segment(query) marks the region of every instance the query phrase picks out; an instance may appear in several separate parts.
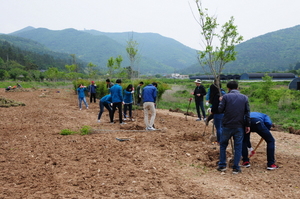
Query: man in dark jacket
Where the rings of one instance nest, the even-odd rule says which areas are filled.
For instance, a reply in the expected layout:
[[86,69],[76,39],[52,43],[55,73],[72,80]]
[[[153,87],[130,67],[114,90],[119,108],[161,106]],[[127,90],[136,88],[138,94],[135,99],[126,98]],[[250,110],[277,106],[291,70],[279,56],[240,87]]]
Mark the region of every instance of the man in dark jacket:
[[90,97],[90,102],[91,104],[94,98],[94,103],[96,103],[96,91],[97,87],[94,81],[91,81],[91,85],[89,85],[88,90]]
[[242,148],[244,133],[250,133],[250,110],[249,106],[248,97],[242,94],[237,90],[239,84],[235,81],[231,81],[227,83],[227,87],[230,92],[222,97],[218,109],[220,113],[224,113],[223,122],[222,120],[223,129],[220,142],[220,158],[218,170],[221,171],[225,171],[227,166],[226,161],[226,149],[228,145],[229,140],[233,137],[234,141],[234,155],[233,170],[233,174],[237,174],[241,172],[239,164],[241,158],[242,152]]
[[195,84],[196,82],[196,87],[192,93],[191,94],[195,96],[195,101],[196,109],[198,117],[199,118],[195,120],[198,121],[200,121],[201,120],[200,107],[201,109],[204,121],[206,120],[206,116],[204,107],[203,102],[203,98],[206,94],[206,91],[203,85],[201,85],[201,81],[200,79],[196,79]]

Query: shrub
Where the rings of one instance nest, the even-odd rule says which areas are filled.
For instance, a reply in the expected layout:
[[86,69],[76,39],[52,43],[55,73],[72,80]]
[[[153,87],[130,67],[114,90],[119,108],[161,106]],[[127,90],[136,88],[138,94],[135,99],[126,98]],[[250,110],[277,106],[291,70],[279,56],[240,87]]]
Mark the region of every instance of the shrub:
[[93,130],[92,127],[86,125],[84,126],[80,129],[81,135],[86,135],[92,133]]
[[61,131],[60,135],[70,135],[78,133],[69,129],[64,129],[62,130]]

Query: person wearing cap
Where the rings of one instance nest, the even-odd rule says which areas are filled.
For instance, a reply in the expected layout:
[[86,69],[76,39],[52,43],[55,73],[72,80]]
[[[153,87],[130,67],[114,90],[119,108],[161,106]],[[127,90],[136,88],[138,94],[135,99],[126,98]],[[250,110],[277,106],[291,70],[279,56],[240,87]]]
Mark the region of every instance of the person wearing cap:
[[90,98],[90,102],[91,104],[93,100],[95,104],[96,102],[96,91],[97,87],[94,81],[91,81],[91,85],[89,85],[88,90]]
[[116,82],[116,84],[111,87],[110,90],[111,95],[112,99],[113,106],[112,108],[112,112],[110,120],[111,123],[113,123],[114,114],[116,110],[116,108],[118,108],[119,114],[119,120],[120,124],[125,124],[122,120],[122,106],[124,103],[122,91],[121,83],[122,83],[121,79],[117,79]]
[[196,88],[193,90],[195,91],[190,94],[194,95],[195,99],[196,111],[197,111],[198,119],[196,119],[196,121],[200,121],[201,120],[200,107],[202,112],[204,122],[206,119],[205,111],[203,103],[203,98],[206,94],[206,91],[203,85],[201,85],[201,81],[200,79],[196,79],[195,84],[196,84]]

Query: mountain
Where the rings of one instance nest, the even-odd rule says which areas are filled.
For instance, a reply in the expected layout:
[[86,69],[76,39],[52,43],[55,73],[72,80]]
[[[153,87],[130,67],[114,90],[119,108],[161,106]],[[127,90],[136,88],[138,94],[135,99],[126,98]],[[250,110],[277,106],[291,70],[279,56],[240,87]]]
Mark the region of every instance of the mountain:
[[[52,51],[43,45],[35,41],[28,39],[11,35],[1,34],[0,37],[0,56],[4,61],[8,58],[11,60],[17,61],[21,64],[26,66],[27,65],[31,65],[33,64],[39,66],[39,69],[46,69],[50,67],[56,67],[64,70],[66,64],[72,64],[71,57],[69,54],[64,53],[60,53]],[[83,69],[88,64],[81,61],[82,60],[77,60],[77,64]]]
[[120,54],[123,58],[122,67],[130,66],[130,62],[127,56],[126,50],[126,46],[129,34],[133,34],[133,40],[134,40],[141,44],[138,48],[140,56],[135,65],[139,67],[141,73],[146,74],[171,73],[178,69],[186,68],[192,64],[196,59],[195,54],[195,50],[185,46],[173,39],[167,38],[155,33],[105,33],[93,30],[89,31],[80,31],[73,29],[68,29],[56,31],[45,29],[47,28],[39,28],[35,29],[29,28],[26,30],[19,31],[9,34],[16,36],[30,39],[38,42],[44,45],[53,51],[71,54],[76,54],[77,57],[87,62],[91,62],[99,66],[103,69],[106,69],[107,60],[111,57],[116,57]]
[[[239,74],[243,73],[264,72],[281,71],[285,71],[289,70],[295,66],[297,62],[300,62],[300,25],[293,27],[272,32],[251,39],[240,44],[236,46],[237,55],[236,60],[225,65],[224,73],[234,73]],[[200,72],[204,70],[200,67],[199,63],[195,63],[195,64],[181,71],[184,74],[190,74],[195,73],[195,69],[199,68]]]

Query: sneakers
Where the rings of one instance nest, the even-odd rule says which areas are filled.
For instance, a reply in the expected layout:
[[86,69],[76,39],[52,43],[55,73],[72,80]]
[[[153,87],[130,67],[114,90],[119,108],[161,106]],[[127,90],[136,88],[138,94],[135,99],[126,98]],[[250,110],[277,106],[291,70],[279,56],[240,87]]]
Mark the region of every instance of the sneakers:
[[98,123],[100,123],[100,120],[98,120]]
[[124,118],[123,120],[126,121],[128,119]]
[[222,172],[226,171],[226,167],[220,166],[217,168],[217,170]]
[[272,165],[267,167],[267,170],[274,170],[279,168],[280,167],[274,164],[272,164]]
[[205,123],[207,119],[205,118],[203,120]]
[[87,106],[86,109],[89,109]]
[[119,124],[121,125],[128,124],[124,122],[123,122]]
[[233,169],[232,174],[237,174],[243,172],[239,169]]
[[199,119],[196,119],[196,121],[201,121],[201,118],[197,118]]
[[151,127],[147,127],[146,130],[148,131],[152,131],[157,130],[155,128]]
[[242,165],[243,167],[248,168],[252,165],[249,164],[251,163],[247,161],[245,162],[243,162]]
[[81,108],[78,110],[83,110]]

